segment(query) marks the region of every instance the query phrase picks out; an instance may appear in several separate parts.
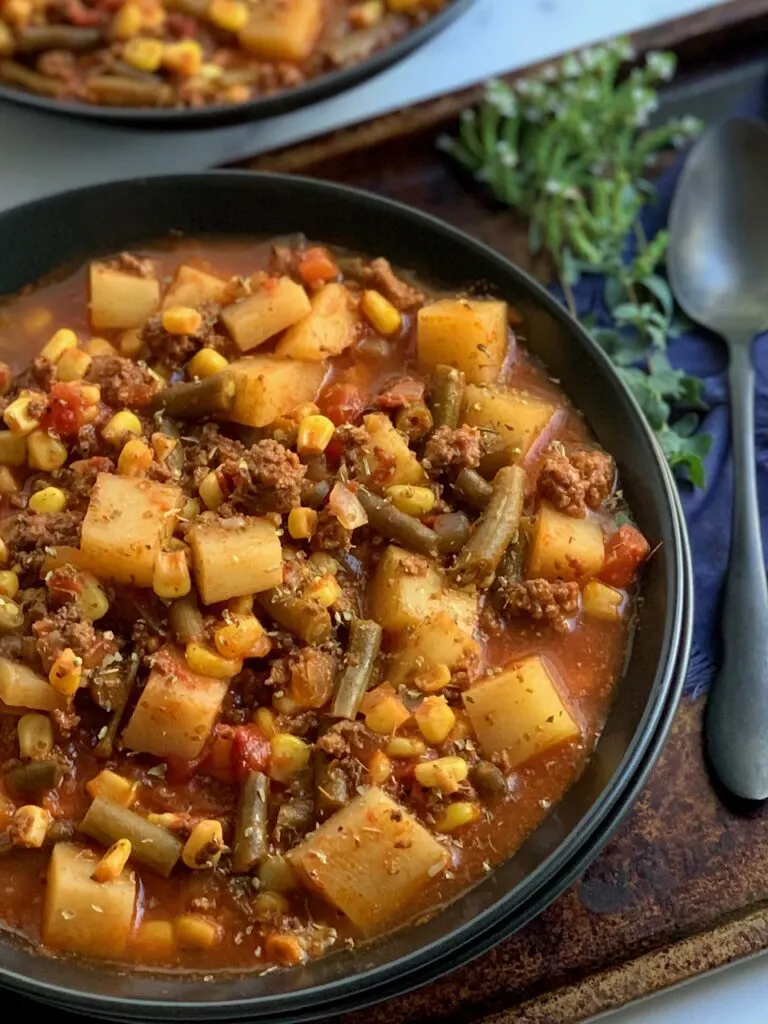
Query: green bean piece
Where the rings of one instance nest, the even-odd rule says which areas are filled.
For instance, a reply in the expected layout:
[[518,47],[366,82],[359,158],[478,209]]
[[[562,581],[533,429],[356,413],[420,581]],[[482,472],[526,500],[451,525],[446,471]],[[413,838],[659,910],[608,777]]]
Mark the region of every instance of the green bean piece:
[[88,78],[85,87],[88,99],[94,102],[108,106],[125,107],[141,106],[146,107],[165,107],[171,105],[173,98],[173,90],[169,85],[148,83],[116,75],[101,75]]
[[475,583],[482,588],[489,586],[500,561],[510,543],[516,539],[519,531],[525,495],[526,475],[522,467],[503,467],[494,479],[491,499],[479,520],[472,535],[458,556],[451,572],[455,581],[462,585]]
[[331,485],[328,480],[323,480],[313,481],[306,479],[301,483],[301,505],[307,507],[315,509],[320,508],[330,493]]
[[131,842],[133,859],[148,866],[164,877],[168,877],[181,856],[183,844],[171,831],[150,822],[133,811],[98,796],[92,803],[79,826],[79,830],[107,848],[123,837]]
[[193,418],[216,413],[225,413],[231,410],[235,395],[235,379],[229,371],[223,371],[206,378],[172,385],[156,393],[151,399],[150,408],[154,411],[161,409],[169,416],[179,419]]
[[400,409],[395,418],[395,424],[398,430],[405,434],[410,442],[416,442],[426,437],[433,428],[433,415],[425,405],[418,403]]
[[262,861],[268,852],[268,808],[270,781],[263,773],[256,771],[248,774],[241,787],[236,811],[232,852],[232,871],[237,874],[246,874]]
[[102,34],[98,29],[56,24],[58,25],[31,25],[19,31],[16,35],[16,47],[19,52],[33,54],[49,50],[63,50],[73,52],[81,52],[98,46],[102,39]]
[[464,373],[452,367],[445,365],[437,365],[435,372],[431,401],[433,422],[435,429],[445,426],[453,429],[458,426],[462,408],[466,383]]
[[32,761],[12,769],[3,776],[3,781],[12,798],[35,802],[39,801],[44,795],[57,787],[63,776],[63,771],[58,762],[50,760]]
[[304,835],[313,829],[316,823],[316,813],[313,799],[306,796],[295,796],[285,801],[279,808],[274,832],[279,843],[286,832],[297,835]]
[[515,543],[511,543],[500,561],[496,571],[496,576],[498,580],[504,579],[511,583],[520,582],[524,579],[524,568],[527,545],[525,535],[521,530]]
[[316,767],[316,802],[318,809],[322,816],[326,816],[336,812],[348,804],[352,796],[349,779],[338,760],[328,760],[324,758]]
[[104,731],[94,749],[94,755],[98,758],[108,758],[112,756],[114,747],[123,717],[136,685],[139,663],[139,657],[134,654],[131,659],[130,667],[117,704],[112,711],[110,719]]
[[176,641],[181,644],[185,644],[200,637],[204,630],[204,621],[199,608],[196,594],[192,592],[184,597],[173,601],[169,608],[169,619]]
[[432,527],[438,538],[438,550],[444,554],[453,554],[461,550],[466,543],[471,533],[471,526],[469,518],[463,513],[459,512],[440,514],[435,519]]
[[370,684],[381,645],[382,628],[373,620],[353,619],[350,626],[349,639],[344,670],[339,681],[330,711],[331,716],[353,720],[356,716],[362,699]]
[[329,612],[317,603],[280,588],[276,588],[255,595],[256,600],[278,624],[309,644],[318,644],[327,640],[332,631],[332,622]]
[[306,467],[306,474],[305,479],[314,482],[325,481],[328,477],[328,466],[325,454],[302,455],[301,461]]
[[399,543],[423,555],[432,556],[436,555],[438,550],[438,538],[434,531],[420,522],[417,518],[407,515],[399,510],[389,501],[371,493],[365,487],[359,486],[355,492],[368,517],[370,525],[381,535]]
[[464,468],[458,473],[452,487],[462,501],[477,511],[484,510],[491,498],[493,488],[490,483],[474,470],[468,468]]
[[140,82],[153,85],[163,85],[163,79],[158,75],[152,72],[143,71],[121,60],[116,60],[112,66],[112,73],[122,78],[128,78]]
[[62,83],[58,80],[42,74],[35,72],[12,60],[0,60],[0,81],[21,87],[38,95],[53,97],[58,96],[62,88]]

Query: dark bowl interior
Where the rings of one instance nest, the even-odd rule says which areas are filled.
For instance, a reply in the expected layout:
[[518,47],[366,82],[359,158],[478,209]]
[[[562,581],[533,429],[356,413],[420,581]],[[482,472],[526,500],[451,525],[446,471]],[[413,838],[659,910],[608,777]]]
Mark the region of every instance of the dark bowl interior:
[[387,258],[433,283],[455,289],[475,285],[511,301],[524,315],[526,344],[563,383],[570,398],[585,414],[598,440],[617,460],[625,494],[643,532],[658,551],[645,570],[635,638],[601,741],[582,776],[515,856],[429,922],[403,930],[375,944],[285,972],[208,982],[139,974],[123,975],[71,961],[42,958],[10,940],[0,945],[0,980],[14,989],[63,1006],[116,1019],[200,1019],[301,1020],[319,1017],[421,984],[474,955],[517,928],[553,899],[605,842],[628,807],[657,754],[674,711],[687,658],[690,627],[686,582],[690,569],[684,530],[672,480],[639,410],[589,337],[545,291],[502,257],[454,229],[423,214],[367,194],[306,179],[266,175],[218,173],[111,184],[44,199],[0,215],[0,294],[12,293],[59,266],[165,236],[172,229],[191,235],[247,235],[260,237],[301,231],[310,237]]
[[215,105],[197,108],[120,108],[57,100],[27,92],[22,89],[0,84],[0,100],[61,116],[83,119],[126,127],[160,130],[176,129],[183,130],[199,127],[220,127],[254,121],[290,112],[336,95],[382,72],[411,53],[448,25],[471,4],[474,0],[453,0],[448,7],[402,38],[355,65],[326,73],[297,87],[239,104]]

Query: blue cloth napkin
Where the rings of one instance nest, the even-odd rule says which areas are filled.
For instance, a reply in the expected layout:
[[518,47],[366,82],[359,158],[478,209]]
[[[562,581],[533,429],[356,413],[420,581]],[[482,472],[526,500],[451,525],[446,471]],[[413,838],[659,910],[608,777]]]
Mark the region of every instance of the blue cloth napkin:
[[[712,448],[706,460],[706,488],[698,491],[686,482],[680,482],[679,487],[691,542],[695,580],[695,613],[693,647],[684,691],[692,698],[706,692],[720,662],[721,646],[719,611],[730,546],[732,501],[732,469],[730,415],[726,348],[717,338],[698,328],[669,342],[669,356],[673,365],[704,379],[704,397],[708,407],[702,418],[701,429],[712,436]],[[764,550],[768,551],[768,337],[767,333],[755,342],[753,353],[757,381],[756,402],[756,437],[758,482]],[[658,181],[656,203],[645,212],[644,225],[649,238],[666,225],[674,188],[684,163],[683,158]],[[580,316],[602,308],[603,282],[596,274],[582,278],[575,292],[576,303]],[[768,120],[768,83],[767,79],[760,90],[746,98],[735,113]]]

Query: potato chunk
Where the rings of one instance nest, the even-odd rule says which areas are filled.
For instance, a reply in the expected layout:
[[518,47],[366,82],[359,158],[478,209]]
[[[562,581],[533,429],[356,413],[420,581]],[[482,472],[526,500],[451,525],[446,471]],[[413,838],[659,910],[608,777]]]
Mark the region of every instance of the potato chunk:
[[226,307],[221,318],[235,343],[241,351],[246,352],[262,344],[283,330],[295,324],[310,313],[311,307],[309,299],[304,289],[288,277],[274,278],[270,277],[249,296]]
[[150,675],[123,734],[123,745],[134,751],[153,754],[158,757],[175,757],[191,761],[199,755],[209,738],[228,687],[228,681],[201,675],[190,670],[182,653],[172,648],[163,648],[154,658]]
[[533,531],[529,552],[527,577],[572,581],[597,575],[602,567],[605,555],[603,534],[599,521],[592,519],[576,519],[563,514],[547,503],[542,503]]
[[264,60],[302,62],[311,54],[323,24],[323,9],[322,0],[256,0],[251,6],[251,18],[239,32],[238,40],[243,49]]
[[479,645],[470,635],[462,630],[448,613],[442,610],[401,633],[401,641],[394,651],[394,656],[389,663],[387,679],[390,683],[395,684],[412,680],[414,676],[423,673],[440,665],[444,665],[451,671],[463,663],[471,662],[479,652]]
[[0,699],[5,705],[43,711],[65,708],[67,698],[54,688],[48,679],[37,673],[22,663],[16,663],[5,657],[0,657]]
[[465,634],[472,635],[477,625],[478,615],[477,598],[465,592],[450,587],[437,567],[427,559],[413,554],[394,545],[390,545],[380,560],[373,577],[369,593],[369,604],[372,617],[386,630],[395,632],[419,625],[427,618],[440,612],[445,612]]
[[116,959],[124,953],[130,936],[136,899],[136,875],[131,869],[125,869],[115,880],[97,883],[91,876],[100,858],[88,848],[72,843],[59,843],[54,846],[48,867],[42,930],[43,943],[49,948],[79,955]]
[[[395,428],[385,413],[372,413],[364,417],[364,426],[371,438],[374,448],[378,448],[393,459],[394,463],[389,476],[385,481],[386,485],[420,485],[427,482],[427,476],[414,451],[410,449],[406,440]],[[372,473],[381,467],[375,452],[369,459]]]
[[505,751],[510,767],[516,767],[535,755],[564,742],[576,740],[581,736],[580,729],[562,699],[547,667],[539,656],[533,656],[507,667],[502,674],[485,679],[463,693],[464,705],[483,752],[488,757]]
[[372,934],[388,923],[407,915],[409,902],[430,879],[444,870],[448,860],[447,851],[411,814],[375,786],[356,798],[346,807],[332,816],[306,840],[288,854],[288,858],[307,886],[345,913],[362,932]]
[[328,283],[312,299],[310,312],[286,332],[276,348],[276,355],[305,360],[322,360],[339,354],[356,341],[359,319],[354,302],[346,287],[338,283]]
[[522,390],[487,388],[470,385],[466,390],[463,419],[466,424],[497,432],[499,439],[499,448],[507,450],[509,463],[525,455],[538,436],[545,428],[557,410],[555,404],[545,399]]
[[160,286],[156,278],[148,278],[112,269],[102,264],[92,263],[89,270],[90,290],[90,321],[94,329],[114,328],[127,329],[139,327],[158,309],[160,301]]
[[163,542],[171,533],[175,525],[177,512],[183,506],[183,496],[180,488],[142,478],[118,476],[101,472],[97,477],[81,532],[81,550],[86,559],[92,559],[98,567],[98,575],[124,584],[145,587],[152,586],[154,564]]
[[162,305],[163,309],[175,306],[181,306],[194,308],[205,302],[221,302],[226,292],[227,282],[218,277],[189,265],[186,264],[179,266],[169,287],[164,297]]
[[195,578],[201,598],[206,605],[271,589],[282,583],[282,550],[276,527],[269,520],[249,517],[235,517],[228,519],[213,520],[195,525],[188,533],[188,541],[192,549]]
[[236,383],[235,401],[230,416],[234,422],[253,427],[265,426],[286,415],[298,406],[314,400],[322,385],[327,365],[323,362],[282,359],[271,356],[256,356],[239,360],[229,366]]
[[507,305],[502,301],[480,300],[442,299],[420,309],[417,318],[417,353],[420,366],[427,370],[434,370],[438,364],[448,364],[464,372],[468,382],[475,384],[495,382],[500,374],[508,349],[508,328]]

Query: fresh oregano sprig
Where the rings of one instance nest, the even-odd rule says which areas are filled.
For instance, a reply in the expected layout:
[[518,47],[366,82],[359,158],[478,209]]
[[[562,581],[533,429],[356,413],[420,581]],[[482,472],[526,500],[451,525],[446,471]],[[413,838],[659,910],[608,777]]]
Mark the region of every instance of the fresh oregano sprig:
[[491,190],[495,197],[529,218],[529,246],[534,254],[545,250],[555,262],[566,306],[577,315],[574,289],[583,275],[605,275],[601,309],[581,318],[606,353],[644,411],[672,467],[685,469],[694,485],[704,486],[704,461],[712,439],[698,431],[702,381],[672,367],[666,352],[667,339],[680,333],[672,296],[662,270],[669,239],[666,230],[646,239],[640,215],[655,193],[647,176],[662,151],[683,145],[701,130],[695,118],[674,119],[659,127],[649,127],[649,118],[658,106],[657,87],[674,76],[675,55],[656,51],[622,77],[622,65],[635,58],[628,40],[623,39],[570,56],[510,85],[498,80],[488,83],[480,107],[463,112],[458,138],[442,137],[438,143]]

